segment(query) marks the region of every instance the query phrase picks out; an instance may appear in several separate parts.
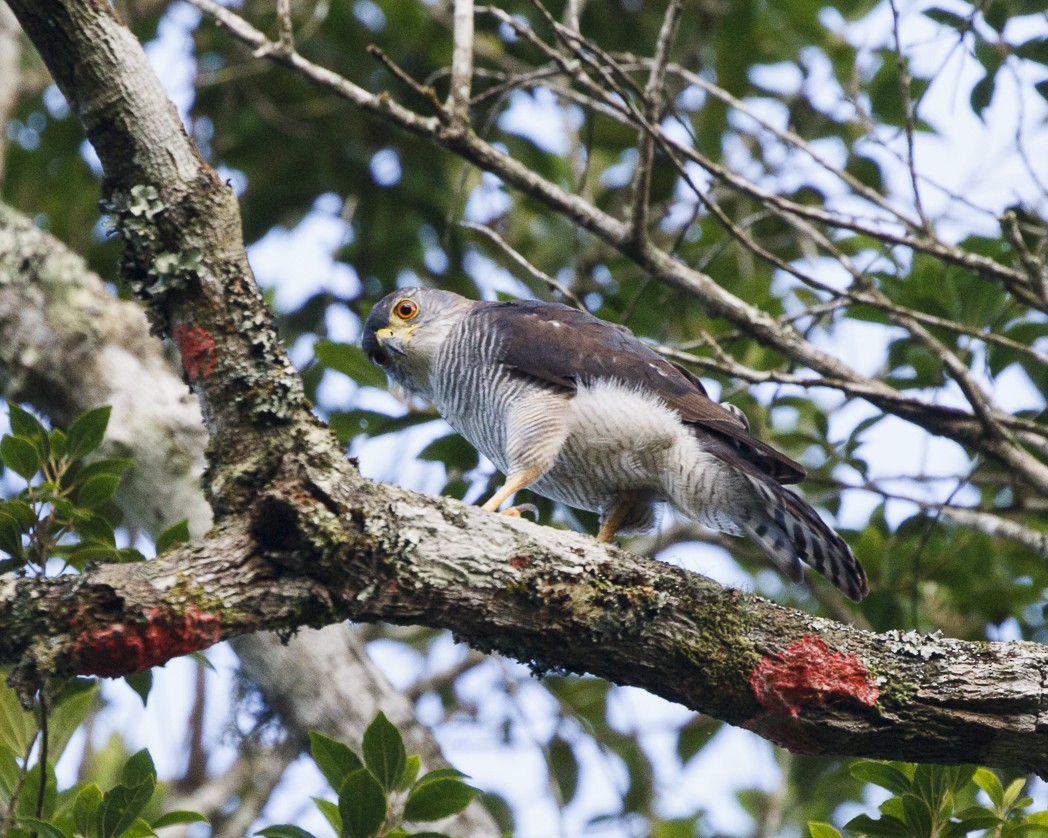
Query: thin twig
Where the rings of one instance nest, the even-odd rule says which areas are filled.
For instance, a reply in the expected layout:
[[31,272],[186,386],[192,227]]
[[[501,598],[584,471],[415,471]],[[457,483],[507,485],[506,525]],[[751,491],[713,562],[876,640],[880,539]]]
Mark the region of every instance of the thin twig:
[[420,97],[429,103],[442,118],[446,118],[446,112],[434,88],[420,83],[398,65],[377,45],[370,44],[365,48],[369,54],[381,63],[401,82]]
[[1036,257],[1028,248],[1019,228],[1018,217],[1014,210],[1009,210],[1000,217],[1000,221],[1003,231],[1015,250],[1028,276],[1030,285],[1048,306],[1048,270],[1043,262]]
[[291,0],[277,0],[277,17],[279,30],[279,36],[277,45],[280,50],[289,53],[294,52],[295,48],[292,17],[291,16]]
[[453,123],[463,129],[468,125],[473,71],[474,9],[473,0],[454,0],[453,25],[453,47],[450,89],[446,106]]
[[912,77],[901,46],[900,16],[895,0],[889,0],[889,6],[891,11],[896,62],[899,75],[899,87],[904,113],[904,127],[907,145],[907,162],[909,170],[914,201],[914,208],[920,218],[926,235],[930,238],[935,238],[933,227],[924,210],[921,196],[919,178],[916,166],[915,141],[915,113],[912,100]]
[[[657,40],[647,82],[643,92],[644,113],[647,122],[653,124],[659,122],[663,101],[663,93],[669,52],[682,15],[683,0],[671,0],[664,17]],[[639,160],[634,179],[631,217],[632,235],[635,246],[642,247],[647,236],[650,186],[654,161],[655,138],[648,130],[642,129],[639,136]]]
[[472,222],[462,221],[459,226],[482,234],[499,247],[512,261],[525,270],[535,278],[563,296],[570,304],[583,311],[587,311],[585,307],[573,292],[553,277],[533,265],[490,227]]
[[[38,696],[40,707],[40,743],[38,756],[39,770],[39,780],[35,805],[35,816],[37,820],[42,820],[48,778],[49,722],[48,718],[49,710],[45,685],[39,691]],[[35,830],[30,833],[30,838],[36,838],[37,834]]]

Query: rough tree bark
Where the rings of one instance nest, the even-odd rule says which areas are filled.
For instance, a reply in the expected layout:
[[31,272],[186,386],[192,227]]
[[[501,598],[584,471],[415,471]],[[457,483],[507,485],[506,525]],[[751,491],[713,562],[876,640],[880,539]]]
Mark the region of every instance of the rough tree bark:
[[[10,208],[0,204],[0,367],[0,391],[8,398],[29,403],[64,427],[77,415],[101,404],[113,405],[104,454],[132,458],[137,466],[124,481],[117,498],[129,524],[156,533],[186,517],[194,536],[204,535],[211,525],[211,512],[200,486],[207,437],[197,403],[173,368],[160,342],[150,336],[141,306],[114,298],[80,258]],[[266,631],[233,639],[245,675],[258,686],[268,705],[276,711],[298,750],[308,748],[308,730],[316,729],[359,748],[364,731],[379,708],[400,728],[411,752],[420,754],[426,770],[445,765],[435,740],[415,718],[411,702],[393,688],[368,657],[357,634],[343,623],[317,631],[304,631],[285,641]],[[478,802],[440,827],[451,833],[478,836],[498,835],[497,826]],[[226,801],[218,796],[213,805],[220,810]],[[239,785],[250,781],[249,775],[237,777]]]
[[[101,566],[73,579],[15,580],[0,585],[0,662],[17,663],[12,683],[29,692],[44,671],[122,674],[244,632],[355,619],[418,623],[450,629],[467,642],[546,667],[582,671],[638,686],[761,734],[796,751],[939,762],[978,762],[1048,773],[1048,711],[1045,704],[1048,649],[1033,643],[981,643],[864,632],[797,612],[577,535],[493,516],[447,499],[429,498],[364,481],[311,414],[246,265],[233,194],[195,154],[138,46],[105,5],[68,0],[12,0],[11,6],[44,58],[103,161],[106,197],[127,245],[122,273],[146,302],[155,327],[172,334],[213,438],[207,488],[216,523],[209,534],[144,565]],[[450,130],[443,137],[451,148],[468,140]]]

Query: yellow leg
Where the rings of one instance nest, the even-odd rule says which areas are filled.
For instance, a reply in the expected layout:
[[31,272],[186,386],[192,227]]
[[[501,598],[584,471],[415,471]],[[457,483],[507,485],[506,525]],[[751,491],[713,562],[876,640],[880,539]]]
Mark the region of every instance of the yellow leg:
[[612,508],[608,511],[603,520],[597,538],[599,542],[608,543],[624,522],[636,499],[631,493],[620,496]]
[[[506,482],[487,502],[483,504],[482,509],[489,512],[494,512],[511,496],[518,491],[529,486],[545,473],[545,468],[537,467],[528,471],[509,476]],[[514,508],[506,509],[503,514],[520,515]]]

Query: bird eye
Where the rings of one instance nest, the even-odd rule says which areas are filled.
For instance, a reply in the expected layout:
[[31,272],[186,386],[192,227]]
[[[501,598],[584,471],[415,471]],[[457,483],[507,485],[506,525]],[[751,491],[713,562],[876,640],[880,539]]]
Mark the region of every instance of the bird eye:
[[386,367],[389,363],[390,359],[387,353],[382,348],[377,348],[371,352],[369,357],[370,361],[380,367]]
[[412,319],[418,314],[419,308],[416,302],[410,299],[405,298],[398,302],[394,307],[394,311],[399,318],[405,321]]

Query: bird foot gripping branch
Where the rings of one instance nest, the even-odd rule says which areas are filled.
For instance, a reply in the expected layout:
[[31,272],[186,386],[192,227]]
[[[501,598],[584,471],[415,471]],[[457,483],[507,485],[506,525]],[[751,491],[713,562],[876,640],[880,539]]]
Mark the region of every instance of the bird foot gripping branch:
[[568,505],[601,514],[603,541],[617,533],[649,529],[655,523],[658,507],[665,504],[698,523],[729,534],[748,536],[791,580],[802,581],[804,564],[814,568],[855,601],[868,593],[866,576],[845,541],[798,495],[783,487],[804,478],[804,468],[749,433],[745,417],[710,400],[700,380],[683,368],[666,360],[623,328],[564,305],[532,301],[476,302],[446,291],[415,288],[396,291],[375,305],[364,326],[363,348],[370,359],[385,370],[392,381],[432,401],[445,420],[507,475],[506,485],[483,507],[491,512],[522,487]]

